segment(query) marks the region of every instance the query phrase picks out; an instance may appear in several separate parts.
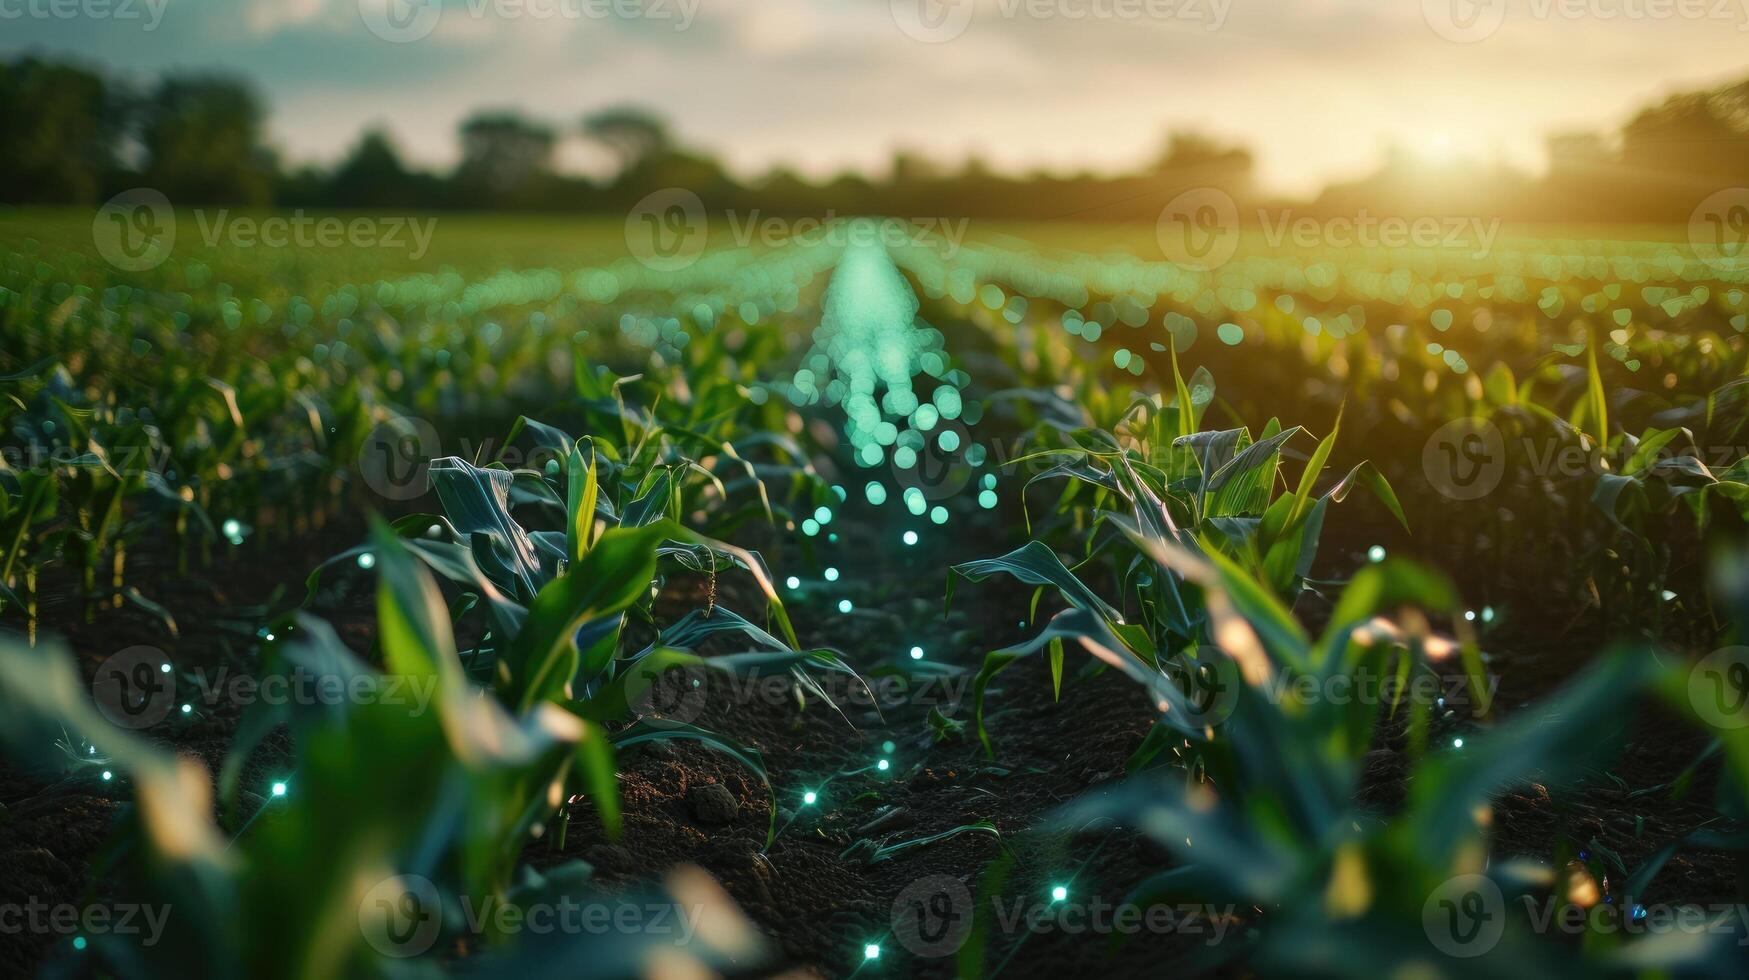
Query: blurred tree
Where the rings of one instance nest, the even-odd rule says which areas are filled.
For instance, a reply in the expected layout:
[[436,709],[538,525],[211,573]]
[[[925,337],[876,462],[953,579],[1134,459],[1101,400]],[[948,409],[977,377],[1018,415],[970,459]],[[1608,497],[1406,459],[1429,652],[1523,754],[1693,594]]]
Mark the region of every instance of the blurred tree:
[[538,203],[538,190],[549,174],[555,145],[555,135],[551,129],[528,120],[512,111],[499,110],[476,113],[461,123],[462,158],[454,177],[462,204],[470,206],[527,206]]
[[1622,159],[1628,166],[1706,180],[1734,180],[1749,175],[1749,81],[1704,92],[1674,95],[1658,106],[1642,110],[1622,129]]
[[1166,146],[1155,162],[1153,169],[1156,173],[1167,176],[1174,187],[1210,186],[1222,189],[1236,197],[1247,197],[1251,191],[1253,160],[1251,151],[1241,146],[1228,145],[1204,134],[1193,132],[1173,132],[1168,137]]
[[615,106],[587,116],[583,121],[583,132],[586,137],[602,145],[618,159],[617,174],[623,175],[637,169],[647,160],[670,149],[671,143],[666,125],[655,113],[633,106]]
[[140,139],[147,156],[144,180],[178,204],[211,203],[238,203],[260,206],[271,203],[276,162],[261,142],[264,108],[252,89],[241,80],[219,75],[170,75],[163,78],[141,106]]
[[126,107],[101,76],[78,67],[26,58],[0,67],[0,186],[0,199],[15,203],[44,202],[92,203],[101,196],[108,173],[115,167],[116,143],[126,116]]
[[417,184],[416,177],[404,167],[387,133],[378,127],[366,131],[351,152],[335,171],[328,183],[330,200],[337,205],[347,207],[402,207],[418,203],[421,188]]

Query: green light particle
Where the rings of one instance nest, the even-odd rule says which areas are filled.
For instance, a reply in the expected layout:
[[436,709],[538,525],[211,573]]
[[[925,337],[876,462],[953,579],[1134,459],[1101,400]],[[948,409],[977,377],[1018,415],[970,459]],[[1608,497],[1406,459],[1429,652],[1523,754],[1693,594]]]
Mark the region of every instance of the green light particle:
[[959,390],[946,384],[937,388],[933,394],[932,399],[942,417],[951,420],[959,417],[962,407],[962,402]]
[[961,440],[958,432],[950,429],[945,429],[938,434],[937,445],[943,452],[952,453],[958,450]]
[[895,744],[892,740],[883,741],[882,752],[890,754],[895,750]]
[[1378,544],[1370,547],[1367,554],[1368,560],[1374,563],[1382,562],[1386,556],[1386,549]]
[[915,428],[922,431],[929,431],[933,429],[939,420],[940,416],[939,412],[932,403],[919,406],[912,416],[911,422]]
[[870,943],[865,945],[864,950],[864,956],[866,960],[874,960],[879,958],[881,954],[881,947],[877,944]]
[[1230,346],[1237,346],[1245,340],[1245,330],[1236,323],[1222,323],[1217,329],[1217,337],[1221,342]]
[[890,761],[883,758],[877,762],[877,769],[880,771],[887,771],[890,767]]
[[802,521],[802,530],[805,535],[811,537],[816,536],[819,532],[820,528],[818,522],[811,518]]
[[912,469],[916,464],[916,451],[913,447],[906,445],[901,445],[893,451],[893,465],[901,469]]
[[858,461],[862,466],[872,468],[880,465],[884,457],[884,452],[879,444],[868,444],[861,447],[858,451]]
[[814,513],[814,519],[822,526],[829,524],[832,519],[832,513],[830,509],[824,506],[819,506]]
[[852,611],[853,607],[853,603],[848,599],[841,599],[838,604],[839,611],[846,614]]
[[804,805],[812,805],[816,803],[818,799],[817,793],[811,790],[804,793],[803,798]]
[[1127,370],[1133,355],[1127,348],[1121,348],[1113,353],[1113,361],[1116,367]]
[[919,646],[913,646],[909,652],[911,659],[916,660],[921,660],[924,656],[924,650]]
[[824,570],[824,578],[829,582],[834,582],[838,580],[840,576],[839,570],[835,567],[829,567]]
[[985,509],[994,509],[998,503],[998,499],[997,494],[992,490],[986,489],[979,492],[978,501],[981,507]]
[[985,462],[986,456],[986,450],[984,446],[980,444],[974,444],[966,448],[965,455],[966,461],[972,466],[980,466]]
[[917,533],[913,530],[906,530],[902,536],[903,543],[908,546],[913,546],[917,544],[919,539]]
[[997,476],[993,473],[987,473],[982,478],[982,485],[984,489],[993,490],[997,487]]
[[929,516],[931,521],[939,526],[947,523],[949,517],[948,512],[944,506],[937,505],[930,510]]
[[794,590],[799,589],[800,583],[799,577],[791,575],[786,580],[786,584],[789,589]]
[[916,487],[910,487],[905,490],[904,498],[908,511],[914,515],[921,516],[928,510],[928,503],[921,490]]
[[1051,895],[1053,901],[1061,902],[1067,899],[1068,891],[1066,887],[1062,885],[1058,885],[1052,888]]
[[879,506],[887,500],[887,494],[884,485],[877,481],[870,481],[865,488],[865,496],[869,504]]

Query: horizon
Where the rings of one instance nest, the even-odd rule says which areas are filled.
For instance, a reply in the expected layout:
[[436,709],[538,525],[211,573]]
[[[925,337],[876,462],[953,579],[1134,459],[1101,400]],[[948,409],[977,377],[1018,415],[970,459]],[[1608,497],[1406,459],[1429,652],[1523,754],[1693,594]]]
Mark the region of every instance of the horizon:
[[[211,0],[116,0],[110,17],[38,15],[44,0],[18,0],[0,54],[70,57],[135,78],[172,70],[236,72],[266,98],[269,140],[288,166],[334,164],[371,128],[384,129],[412,166],[443,170],[459,159],[456,123],[479,109],[512,108],[561,129],[557,169],[571,175],[600,175],[607,162],[575,132],[583,114],[613,104],[644,105],[667,119],[680,144],[716,155],[743,182],[789,167],[812,181],[850,171],[878,179],[903,150],[955,171],[974,158],[1008,176],[1133,173],[1157,157],[1169,131],[1198,131],[1253,152],[1257,185],[1265,195],[1299,200],[1378,171],[1394,149],[1433,165],[1508,166],[1534,176],[1546,171],[1545,138],[1568,132],[1612,132],[1639,110],[1677,91],[1733,80],[1747,65],[1727,43],[1749,26],[1749,2],[1699,5],[1694,19],[1571,17],[1560,12],[1594,8],[1603,0],[1484,5],[1505,13],[1487,36],[1454,41],[1438,0],[1373,7],[1348,0],[1250,4],[1229,0],[979,0],[970,20],[953,20],[964,9],[931,0],[947,20],[910,20],[910,0],[777,0],[755,9],[726,9],[703,0],[435,0],[437,8],[409,6],[405,0],[264,0],[228,9]],[[1669,43],[1684,47],[1684,72],[1670,74]],[[1149,104],[1150,91],[1176,87],[1186,95]],[[428,33],[397,43],[395,23]],[[596,16],[617,4],[643,18]],[[925,118],[907,110],[921,100],[939,109]],[[394,3],[404,18],[366,24],[386,11]],[[69,8],[96,11],[105,0],[74,0]],[[1120,98],[1097,95],[1128,83]]]

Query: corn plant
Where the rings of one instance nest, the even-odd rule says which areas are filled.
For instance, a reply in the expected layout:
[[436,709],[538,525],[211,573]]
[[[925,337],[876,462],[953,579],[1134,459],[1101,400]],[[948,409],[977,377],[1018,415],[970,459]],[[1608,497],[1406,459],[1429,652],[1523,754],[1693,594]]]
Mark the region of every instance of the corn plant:
[[1120,599],[1108,602],[1082,581],[1042,539],[1001,557],[959,564],[950,569],[947,595],[950,603],[957,579],[979,581],[1000,573],[1058,593],[1075,611],[1071,627],[1058,624],[1019,648],[989,653],[973,687],[977,726],[988,750],[989,740],[983,725],[983,694],[991,677],[1021,655],[1048,648],[1054,685],[1061,685],[1064,631],[1095,627],[1117,641],[1108,648],[1116,662],[1147,677],[1152,687],[1166,672],[1195,668],[1195,646],[1202,639],[1205,620],[1173,571],[1159,568],[1134,541],[1143,540],[1218,554],[1254,575],[1271,595],[1291,597],[1306,587],[1329,504],[1344,500],[1356,485],[1368,487],[1406,527],[1406,520],[1391,488],[1373,464],[1362,462],[1320,496],[1313,492],[1336,441],[1336,430],[1320,441],[1292,491],[1285,489],[1280,463],[1283,447],[1303,430],[1271,421],[1255,441],[1247,428],[1199,432],[1198,425],[1213,390],[1197,397],[1175,370],[1175,396],[1168,406],[1141,398],[1124,416],[1118,434],[1084,428],[1067,433],[1072,446],[1032,453],[1053,463],[1029,482],[1061,477],[1092,490],[1093,500],[1084,506],[1067,492],[1058,509],[1069,515],[1070,527],[1087,541],[1084,565],[1106,552],[1115,563]]
[[[426,712],[389,699],[351,699],[335,704],[304,704],[271,718],[291,725],[294,774],[230,833],[212,821],[212,786],[201,767],[107,724],[89,704],[68,658],[59,651],[27,651],[10,645],[0,657],[0,679],[12,735],[27,749],[39,748],[43,726],[78,745],[74,778],[93,779],[99,766],[137,798],[100,873],[116,882],[116,898],[169,909],[165,931],[154,946],[115,934],[93,936],[81,956],[117,976],[244,977],[402,976],[439,974],[432,958],[406,961],[423,948],[404,946],[398,932],[430,917],[441,934],[482,940],[514,957],[490,918],[483,935],[468,926],[460,901],[493,898],[516,905],[534,901],[567,875],[511,877],[511,867],[545,814],[560,806],[568,780],[611,787],[611,756],[604,729],[547,701],[515,715],[468,682],[453,644],[447,610],[432,578],[385,530],[375,538],[382,563],[377,597],[384,664],[398,678],[429,683],[437,695]],[[296,666],[348,683],[382,676],[351,654],[322,621],[305,616],[272,653],[269,670]],[[635,976],[660,941],[633,935],[583,936],[572,937],[583,948],[541,949],[562,962],[588,961],[608,975]],[[709,963],[724,955],[751,957],[753,946],[723,898],[694,884],[686,901],[711,903],[735,940],[669,951]],[[581,865],[567,874],[573,885],[588,872]],[[415,916],[411,922],[384,922],[395,914]]]

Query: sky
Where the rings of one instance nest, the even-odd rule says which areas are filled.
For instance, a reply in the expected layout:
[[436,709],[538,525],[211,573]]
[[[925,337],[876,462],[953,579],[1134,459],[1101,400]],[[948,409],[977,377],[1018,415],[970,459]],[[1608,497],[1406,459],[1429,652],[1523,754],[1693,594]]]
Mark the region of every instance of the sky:
[[[1456,157],[1541,168],[1543,139],[1549,132],[1613,129],[1636,109],[1669,93],[1749,76],[1749,0],[0,0],[0,53],[70,56],[143,80],[164,69],[227,69],[253,78],[270,105],[270,140],[287,161],[332,163],[372,124],[388,129],[407,158],[442,167],[456,159],[456,122],[479,107],[512,107],[571,132],[585,113],[613,104],[640,103],[666,116],[682,141],[715,154],[745,177],[784,163],[813,176],[851,168],[879,174],[899,147],[953,163],[975,154],[999,170],[1122,171],[1152,160],[1171,129],[1196,129],[1251,147],[1265,188],[1296,196],[1371,172],[1393,144],[1433,159]],[[561,146],[563,168],[586,171],[602,162],[579,138]]]

